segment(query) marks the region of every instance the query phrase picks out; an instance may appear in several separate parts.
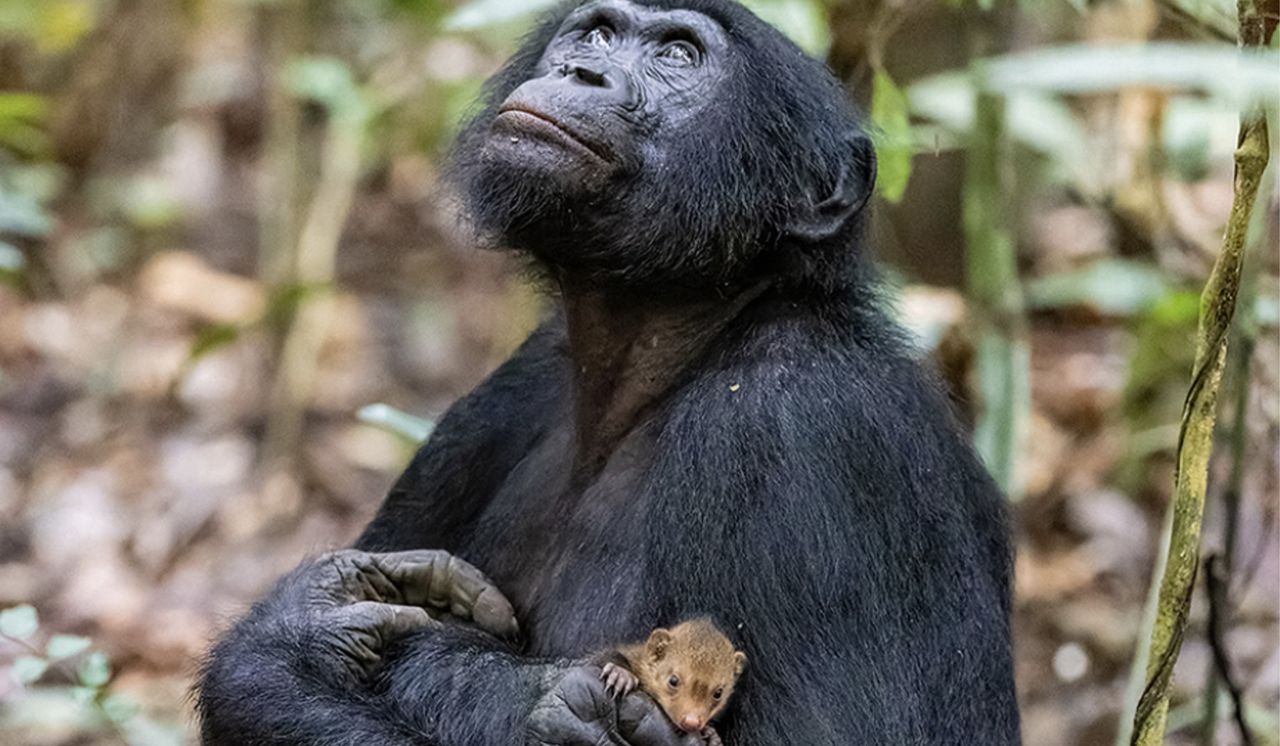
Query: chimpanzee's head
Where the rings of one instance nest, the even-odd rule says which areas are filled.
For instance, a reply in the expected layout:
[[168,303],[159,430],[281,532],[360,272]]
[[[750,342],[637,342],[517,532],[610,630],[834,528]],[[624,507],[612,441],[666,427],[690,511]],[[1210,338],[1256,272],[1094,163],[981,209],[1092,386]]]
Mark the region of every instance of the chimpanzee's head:
[[475,224],[492,243],[525,252],[552,270],[604,285],[695,290],[728,289],[764,278],[815,289],[840,287],[859,265],[855,243],[874,180],[874,152],[840,86],[827,69],[733,0],[593,0],[555,10],[528,38],[506,67],[489,82],[484,107],[466,126],[455,149],[452,172]]

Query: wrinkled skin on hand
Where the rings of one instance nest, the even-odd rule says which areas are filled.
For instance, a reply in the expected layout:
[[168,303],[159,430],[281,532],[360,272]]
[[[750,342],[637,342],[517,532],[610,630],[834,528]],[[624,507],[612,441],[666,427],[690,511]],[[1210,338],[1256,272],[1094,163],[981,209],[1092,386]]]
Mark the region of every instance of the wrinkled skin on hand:
[[507,640],[519,634],[511,604],[481,571],[443,550],[418,550],[379,554],[347,549],[330,553],[296,571],[283,586],[289,591],[280,601],[294,609],[295,615],[323,633],[331,649],[348,673],[358,679],[365,677],[379,664],[386,645],[397,637],[417,629],[443,624],[436,617],[445,613],[473,623],[476,627]]
[[535,707],[529,718],[528,746],[602,746],[606,744],[621,746],[707,746],[705,736],[680,732],[651,698],[637,690],[617,700],[607,692],[600,667],[592,665],[573,668],[566,673],[559,683]]

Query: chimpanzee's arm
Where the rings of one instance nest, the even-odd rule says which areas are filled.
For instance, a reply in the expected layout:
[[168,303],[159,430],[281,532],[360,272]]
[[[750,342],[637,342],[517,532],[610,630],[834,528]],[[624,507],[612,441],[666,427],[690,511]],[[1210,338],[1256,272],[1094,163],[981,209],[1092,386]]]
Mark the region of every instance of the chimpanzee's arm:
[[[351,662],[374,656],[388,640],[423,623],[426,612],[401,605],[366,580],[379,574],[371,563],[353,572],[339,571],[323,562],[305,564],[286,578],[214,647],[206,663],[197,698],[206,744],[399,744],[430,743],[421,730],[387,715],[394,709],[385,697],[352,679]],[[436,432],[392,490],[381,511],[359,542],[360,547],[383,551],[444,547],[452,529],[482,507],[506,472],[538,436],[544,413],[560,390],[562,325],[554,320],[532,335],[515,356],[445,415]]]
[[[296,571],[219,645],[206,669],[199,705],[205,744],[328,746],[348,744],[446,746],[529,743],[533,746],[696,746],[695,737],[677,735],[658,706],[638,692],[619,701],[605,692],[598,667],[584,667],[580,662],[533,659],[516,655],[491,631],[509,631],[515,620],[509,614],[475,613],[471,599],[492,589],[477,571],[439,551],[423,550],[384,555],[346,549]],[[429,619],[420,605],[452,605],[489,632]],[[370,595],[390,603],[355,600]]]

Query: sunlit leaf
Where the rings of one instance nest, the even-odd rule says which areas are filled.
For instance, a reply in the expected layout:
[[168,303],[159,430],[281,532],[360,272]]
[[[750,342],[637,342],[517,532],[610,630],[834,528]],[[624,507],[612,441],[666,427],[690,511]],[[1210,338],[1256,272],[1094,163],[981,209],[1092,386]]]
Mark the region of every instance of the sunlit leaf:
[[36,31],[39,17],[38,12],[38,4],[25,0],[0,0],[0,31],[16,35],[33,35]]
[[15,659],[12,665],[11,672],[15,680],[22,684],[28,684],[38,681],[45,673],[49,666],[48,662],[35,656],[25,655]]
[[742,0],[744,5],[763,20],[776,28],[807,52],[817,57],[824,58],[831,44],[831,31],[823,4],[814,0]]
[[58,634],[51,638],[46,647],[46,655],[53,660],[57,660],[77,655],[88,649],[92,645],[91,640],[81,636]]
[[47,151],[49,144],[49,139],[43,128],[48,112],[48,104],[45,98],[36,94],[12,92],[0,92],[0,146],[23,155],[34,156]]
[[435,427],[433,421],[411,415],[386,404],[379,403],[366,406],[358,411],[357,418],[363,422],[389,431],[413,443],[423,443],[429,438]]
[[26,265],[25,255],[16,247],[6,242],[0,241],[0,272],[11,273],[20,273],[25,269]]
[[[1092,182],[1097,179],[1097,171],[1092,167],[1087,136],[1069,106],[1062,100],[1049,94],[1023,90],[1008,96],[1005,120],[1008,134],[1014,141],[1051,159],[1063,176],[1087,191],[1092,191]],[[968,134],[974,120],[974,77],[966,71],[944,73],[926,78],[911,84],[907,90],[911,113],[932,121],[960,135]]]
[[145,177],[131,179],[127,184],[121,206],[125,214],[133,225],[146,229],[155,229],[176,223],[182,216],[182,206],[168,185],[160,179]]
[[326,107],[335,120],[346,126],[362,129],[374,113],[374,106],[355,78],[350,65],[335,57],[309,56],[295,61],[289,68],[288,79],[291,90],[298,96],[316,101]]
[[239,338],[242,328],[233,324],[213,324],[202,329],[193,341],[188,354],[188,363],[193,363],[212,353],[233,343]]
[[30,195],[8,191],[0,191],[0,232],[37,238],[45,237],[53,230],[53,219],[45,209]]
[[444,22],[444,29],[452,31],[472,31],[508,23],[525,18],[555,5],[559,0],[473,0],[447,16]]
[[356,95],[357,84],[350,68],[344,61],[331,57],[311,56],[297,60],[290,65],[288,72],[288,82],[291,90],[297,95],[315,100],[330,106],[340,106],[343,101]]
[[1194,332],[1198,318],[1200,299],[1199,293],[1192,291],[1179,291],[1170,293],[1159,299],[1145,315],[1148,320],[1159,327],[1166,330],[1170,328],[1180,327],[1185,329],[1189,334]]
[[110,721],[119,725],[125,723],[137,715],[139,711],[138,705],[127,697],[120,695],[109,695],[102,700],[102,711]]
[[1155,87],[1201,92],[1236,103],[1280,100],[1280,53],[1273,51],[1247,52],[1225,44],[1163,43],[1108,45],[1080,44],[1041,48],[989,59],[987,83],[991,90],[1002,93],[1019,90],[1049,91],[1059,94],[1082,94],[1103,92],[1130,87]]
[[128,737],[130,746],[184,746],[190,742],[190,738],[184,729],[178,724],[156,722],[142,715],[135,715],[126,722],[121,724]]
[[1075,306],[1088,307],[1102,314],[1127,317],[1142,313],[1152,308],[1171,291],[1169,278],[1155,266],[1126,260],[1115,259],[1096,262],[1085,268],[1038,278],[1027,283],[1027,299],[1029,307],[1042,309]]
[[99,725],[95,713],[76,702],[69,688],[41,686],[28,689],[22,696],[20,706],[0,706],[0,742],[7,746],[18,742],[6,740],[5,736],[16,733],[65,733],[72,729],[93,729]]
[[1255,314],[1257,323],[1265,326],[1272,327],[1280,325],[1280,297],[1273,295],[1260,295],[1255,301]]
[[89,688],[99,688],[106,684],[110,678],[111,672],[110,665],[106,655],[100,652],[94,652],[85,658],[81,664],[78,672],[81,684]]
[[16,640],[27,640],[38,630],[39,624],[38,613],[33,606],[25,604],[0,611],[0,634]]
[[43,0],[38,4],[41,9],[36,36],[36,40],[41,49],[47,52],[60,52],[69,49],[77,43],[94,25],[94,3],[90,0]]
[[913,136],[910,124],[907,99],[888,74],[879,69],[874,75],[871,117],[878,169],[878,186],[882,195],[890,202],[898,202],[905,192],[910,176],[913,151]]
[[1233,38],[1236,32],[1237,20],[1237,8],[1234,0],[1163,0],[1167,5],[1190,18],[1199,24],[1212,29],[1214,33],[1224,38]]

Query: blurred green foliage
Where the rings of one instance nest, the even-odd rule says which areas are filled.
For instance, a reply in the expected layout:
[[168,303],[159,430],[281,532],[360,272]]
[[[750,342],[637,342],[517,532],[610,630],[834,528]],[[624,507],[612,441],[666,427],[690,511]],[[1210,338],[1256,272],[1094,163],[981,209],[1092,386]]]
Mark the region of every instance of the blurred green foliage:
[[870,114],[877,158],[877,184],[879,192],[886,200],[895,203],[901,200],[908,183],[915,146],[907,98],[885,70],[876,70],[874,75],[872,102]]
[[[43,645],[37,644],[41,634],[39,615],[34,607],[26,604],[0,610],[0,649],[8,645],[21,651],[7,667],[7,673],[15,683],[25,689],[21,706],[0,709],[0,731],[20,732],[47,724],[76,724],[85,734],[108,734],[129,746],[179,746],[185,742],[183,729],[175,725],[163,725],[141,715],[138,706],[130,698],[111,691],[112,667],[106,654],[93,650],[91,639],[75,635],[52,634]],[[47,679],[57,682],[32,688]]]

